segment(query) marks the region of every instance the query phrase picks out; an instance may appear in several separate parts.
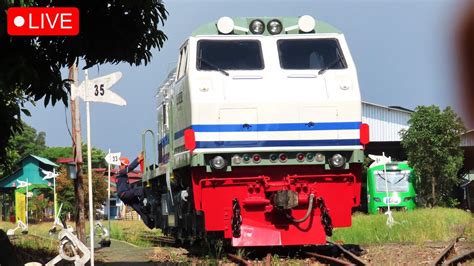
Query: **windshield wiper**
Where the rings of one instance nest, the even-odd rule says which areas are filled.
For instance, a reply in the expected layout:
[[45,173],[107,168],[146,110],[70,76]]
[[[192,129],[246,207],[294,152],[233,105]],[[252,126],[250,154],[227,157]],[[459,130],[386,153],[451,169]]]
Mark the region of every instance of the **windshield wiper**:
[[338,53],[337,55],[337,59],[330,63],[326,66],[320,70],[318,71],[318,75],[322,75],[323,74],[329,69],[333,67],[342,60],[342,58]]
[[226,76],[229,76],[229,73],[226,71],[215,65],[200,57],[198,57],[198,60],[203,63],[204,63],[209,66],[215,70],[219,71],[220,72]]
[[405,179],[406,175],[406,174],[402,176],[403,177],[399,179],[395,184],[397,184],[403,180]]

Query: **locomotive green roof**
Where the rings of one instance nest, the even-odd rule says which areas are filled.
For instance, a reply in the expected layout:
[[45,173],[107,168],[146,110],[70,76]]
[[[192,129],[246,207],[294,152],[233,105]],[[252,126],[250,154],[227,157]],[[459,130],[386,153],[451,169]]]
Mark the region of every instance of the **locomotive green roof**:
[[[251,21],[255,19],[261,19],[266,25],[269,21],[273,19],[277,19],[281,21],[283,25],[283,28],[292,27],[290,26],[298,25],[298,21],[299,17],[240,17],[238,18],[232,18],[236,26],[248,29]],[[205,35],[219,35],[217,28],[217,20],[212,22],[205,24],[196,29],[192,34],[192,36]],[[323,21],[316,20],[315,31],[317,33],[342,33],[339,29]],[[233,34],[228,35],[253,35],[250,31],[246,32],[238,30],[234,30]],[[299,30],[297,29],[286,32],[283,31],[280,35],[285,34],[298,34]],[[266,30],[262,35],[270,35]]]

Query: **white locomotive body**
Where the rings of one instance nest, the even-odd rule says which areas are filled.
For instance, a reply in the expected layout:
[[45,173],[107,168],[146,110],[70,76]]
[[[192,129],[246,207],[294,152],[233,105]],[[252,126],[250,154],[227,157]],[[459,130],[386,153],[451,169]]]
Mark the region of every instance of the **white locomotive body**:
[[[343,34],[329,24],[305,16],[298,18],[221,18],[218,22],[204,25],[192,34],[181,47],[178,65],[158,91],[158,168],[145,180],[159,187],[167,186],[156,199],[160,201],[159,216],[157,226],[174,235],[193,235],[189,232],[223,232],[225,238],[232,239],[233,246],[293,245],[321,243],[325,235],[321,230],[334,226],[350,226],[350,209],[359,203],[362,149],[368,138],[368,130],[361,122],[361,101],[356,69]],[[280,221],[278,210],[297,216],[308,208],[310,194],[327,203],[332,221],[331,225],[322,223],[312,229],[317,236],[306,240],[298,239],[303,233],[292,227],[296,220],[288,220],[290,237],[276,227],[275,222],[262,216],[274,215]],[[177,195],[192,195],[194,211],[186,218],[176,216]],[[205,182],[222,179],[224,183],[230,180],[250,180],[244,185],[223,185],[221,193],[218,186],[209,191]],[[334,183],[326,188],[317,187],[317,179],[334,176]],[[349,182],[352,191],[349,196],[337,195],[338,186]],[[202,229],[197,225],[187,225],[186,219],[197,216],[201,215]],[[241,224],[236,228],[236,212],[235,202],[242,208]],[[249,187],[256,183],[267,189],[257,193]],[[256,235],[269,233],[273,236],[262,240],[252,240]],[[205,200],[218,197],[222,203],[209,205]],[[281,198],[299,202],[296,206],[282,202]],[[253,231],[251,238],[239,232],[249,230]],[[280,184],[294,181],[297,188]],[[176,211],[163,212],[164,205]],[[263,208],[260,212],[253,210],[255,206]],[[337,177],[344,177],[342,181],[336,181]],[[246,185],[244,191],[236,191]],[[234,195],[228,195],[230,191],[235,191]],[[322,215],[322,208],[317,215]]]

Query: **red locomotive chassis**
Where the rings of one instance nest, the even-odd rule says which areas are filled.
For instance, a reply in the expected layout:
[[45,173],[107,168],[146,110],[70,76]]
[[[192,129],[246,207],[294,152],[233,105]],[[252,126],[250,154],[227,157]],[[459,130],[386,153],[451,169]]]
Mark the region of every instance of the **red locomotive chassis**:
[[[326,227],[351,227],[351,218],[352,208],[358,206],[360,202],[361,180],[361,164],[350,164],[350,168],[345,170],[328,170],[320,165],[294,166],[273,166],[233,167],[231,172],[219,171],[207,172],[205,167],[196,167],[191,170],[192,174],[194,202],[196,210],[204,212],[204,223],[206,231],[222,231],[226,239],[232,239],[232,245],[237,247],[252,246],[281,246],[315,244],[326,244]],[[275,205],[275,194],[282,191],[292,191],[287,195],[296,195],[293,201],[297,203],[290,208],[280,208]],[[321,201],[329,216],[332,224],[323,223]],[[308,219],[303,219],[307,213],[310,210]],[[311,201],[313,206],[308,206]],[[305,220],[300,222],[294,220]]]

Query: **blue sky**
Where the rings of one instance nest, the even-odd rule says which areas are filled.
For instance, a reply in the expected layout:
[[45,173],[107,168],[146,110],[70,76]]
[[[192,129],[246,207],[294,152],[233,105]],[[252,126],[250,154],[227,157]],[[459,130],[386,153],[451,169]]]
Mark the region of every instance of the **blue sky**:
[[[164,2],[170,14],[163,29],[169,38],[161,50],[154,50],[152,63],[146,66],[132,67],[127,64],[105,65],[89,69],[89,79],[120,70],[123,74],[122,78],[112,89],[128,101],[128,105],[124,107],[100,103],[91,103],[91,112],[92,144],[104,150],[120,151],[128,156],[133,157],[141,150],[141,133],[146,129],[156,130],[156,101],[154,97],[156,90],[176,62],[180,45],[191,32],[200,25],[217,19],[222,16],[297,16],[308,14],[332,24],[344,32],[357,67],[362,97],[365,101],[385,105],[396,105],[413,109],[419,105],[438,105],[442,107],[451,106],[459,112],[453,45],[453,31],[464,1],[435,0],[351,1],[315,1],[294,0],[278,1],[196,1],[172,0]],[[54,107],[44,108],[41,100],[36,107],[30,107],[33,116],[24,120],[38,130],[46,132],[46,141],[48,146],[71,146],[71,141],[66,124],[66,114],[70,126],[70,110],[59,104]],[[86,118],[85,113],[85,104],[81,102],[83,140],[85,141]],[[65,70],[63,78],[68,78]],[[80,73],[80,82],[84,74]]]

